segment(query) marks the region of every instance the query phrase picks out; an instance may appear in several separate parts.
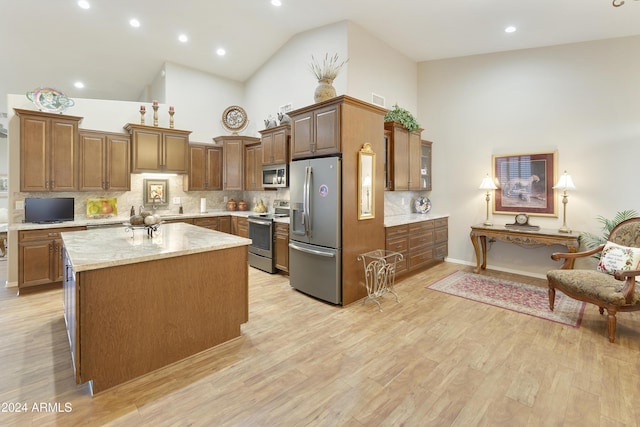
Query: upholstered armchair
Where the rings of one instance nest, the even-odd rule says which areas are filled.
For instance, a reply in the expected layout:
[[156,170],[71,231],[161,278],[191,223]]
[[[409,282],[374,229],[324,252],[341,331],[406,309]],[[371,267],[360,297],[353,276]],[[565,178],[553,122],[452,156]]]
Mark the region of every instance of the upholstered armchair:
[[[640,291],[636,285],[636,276],[640,275],[640,218],[633,218],[622,222],[611,230],[607,243],[588,251],[573,253],[555,253],[550,257],[555,260],[564,259],[564,263],[560,269],[547,272],[549,300],[550,308],[553,312],[556,288],[571,298],[597,305],[601,314],[607,309],[607,321],[609,341],[613,343],[615,339],[617,313],[640,310]],[[576,259],[595,255],[600,252],[600,261],[595,269],[573,269]]]

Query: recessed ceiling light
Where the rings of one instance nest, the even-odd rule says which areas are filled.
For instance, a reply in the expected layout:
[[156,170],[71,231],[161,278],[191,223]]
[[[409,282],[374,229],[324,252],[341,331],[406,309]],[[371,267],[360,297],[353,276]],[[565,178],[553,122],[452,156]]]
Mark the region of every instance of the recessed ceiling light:
[[283,3],[279,0],[271,0],[271,4],[275,6],[281,6],[282,4]]
[[220,56],[224,56],[226,53],[225,49],[221,48],[218,48],[216,51],[216,53]]
[[178,40],[183,43],[186,43],[188,40],[188,36],[184,34],[180,34],[178,37]]
[[90,7],[90,5],[88,1],[84,0],[81,0],[77,3],[80,8],[85,9],[89,9]]
[[84,87],[84,83],[80,82],[82,81],[78,81],[74,83],[74,86],[79,89],[85,88]]
[[506,27],[504,31],[508,33],[512,33],[516,31],[516,27],[512,26],[507,26],[509,27]]
[[140,22],[136,19],[134,18],[130,20],[129,23],[132,27],[136,28],[140,27]]

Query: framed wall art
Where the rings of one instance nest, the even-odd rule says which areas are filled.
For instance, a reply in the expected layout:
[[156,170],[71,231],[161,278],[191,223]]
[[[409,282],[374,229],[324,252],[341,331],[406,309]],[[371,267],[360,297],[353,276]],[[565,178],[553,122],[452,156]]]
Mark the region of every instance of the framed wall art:
[[557,174],[557,151],[553,152],[533,153],[498,155],[493,155],[492,160],[494,180],[498,188],[495,192],[493,213],[499,214],[526,213],[532,215],[558,217],[554,190]]
[[145,206],[150,206],[155,204],[155,206],[163,206],[168,205],[168,179],[144,179],[144,190],[143,201]]

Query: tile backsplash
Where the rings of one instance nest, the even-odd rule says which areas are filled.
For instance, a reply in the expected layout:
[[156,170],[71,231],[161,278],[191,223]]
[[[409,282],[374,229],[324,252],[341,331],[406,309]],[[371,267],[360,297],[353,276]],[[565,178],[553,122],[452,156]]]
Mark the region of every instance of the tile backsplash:
[[[251,211],[260,199],[271,211],[274,199],[289,199],[289,188],[272,191],[196,191],[184,192],[183,187],[183,175],[166,177],[169,181],[168,198],[169,204],[156,209],[159,214],[178,214],[181,203],[184,213],[200,213],[200,198],[207,198],[207,211],[213,211],[226,210],[225,197],[238,201],[244,199],[247,203]],[[13,202],[22,201],[26,198],[33,197],[75,197],[75,218],[84,218],[86,214],[86,200],[96,198],[117,198],[118,216],[128,216],[132,205],[138,212],[139,206],[143,205],[143,183],[146,176],[139,174],[131,174],[131,190],[126,192],[111,192],[107,191],[95,192],[56,192],[16,193]],[[21,223],[24,219],[24,210],[10,209],[13,223]],[[174,197],[180,197],[180,204],[173,204]]]

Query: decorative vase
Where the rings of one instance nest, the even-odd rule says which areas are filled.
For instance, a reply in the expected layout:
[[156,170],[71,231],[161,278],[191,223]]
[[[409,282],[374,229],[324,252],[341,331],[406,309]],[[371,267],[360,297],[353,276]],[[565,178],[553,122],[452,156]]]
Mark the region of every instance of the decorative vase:
[[314,93],[314,100],[316,103],[324,101],[336,97],[336,91],[332,84],[334,80],[330,79],[320,79]]

